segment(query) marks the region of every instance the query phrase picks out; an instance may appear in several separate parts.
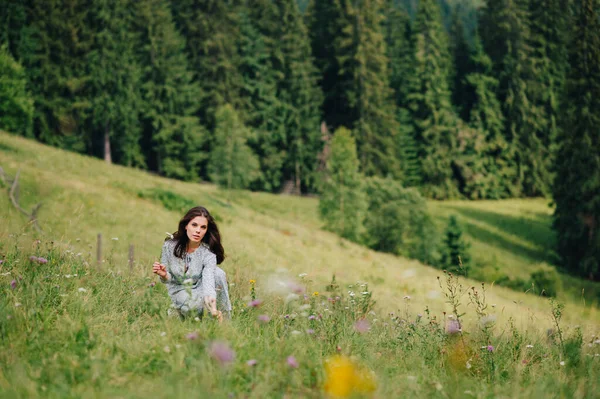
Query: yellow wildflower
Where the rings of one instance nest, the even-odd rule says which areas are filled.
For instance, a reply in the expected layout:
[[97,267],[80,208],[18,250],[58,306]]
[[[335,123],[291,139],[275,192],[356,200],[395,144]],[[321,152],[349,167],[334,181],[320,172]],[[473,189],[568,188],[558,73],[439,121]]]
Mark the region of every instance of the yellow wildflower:
[[313,292],[313,296],[319,296],[319,292],[318,291],[314,291],[316,292]]
[[250,279],[249,282],[249,283],[253,285],[257,282],[253,279]]
[[360,367],[354,362],[346,356],[336,355],[326,361],[325,368],[326,377],[324,390],[329,396],[337,398],[345,398],[355,394],[367,394],[375,391],[376,387],[376,383],[372,371]]

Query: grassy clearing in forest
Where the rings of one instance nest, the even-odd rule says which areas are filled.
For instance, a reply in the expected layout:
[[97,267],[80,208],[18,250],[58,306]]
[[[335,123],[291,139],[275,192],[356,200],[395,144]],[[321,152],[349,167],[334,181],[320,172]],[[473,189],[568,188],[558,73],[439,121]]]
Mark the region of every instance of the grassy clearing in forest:
[[[217,397],[243,397],[321,396],[326,382],[324,360],[338,353],[355,357],[357,365],[340,369],[375,373],[377,384],[376,397],[506,396],[510,397],[541,396],[592,397],[598,388],[598,344],[594,343],[600,331],[600,313],[590,300],[573,300],[571,295],[561,297],[563,344],[555,333],[548,337],[546,329],[555,328],[549,300],[496,286],[486,286],[487,316],[478,315],[466,292],[460,299],[464,334],[446,334],[448,319],[454,312],[437,280],[443,273],[417,262],[369,250],[320,230],[316,199],[244,192],[222,193],[212,185],[179,182],[56,149],[0,132],[0,166],[13,177],[20,168],[20,203],[26,210],[42,200],[39,218],[44,234],[34,233],[4,195],[0,195],[0,253],[4,262],[0,266],[0,395],[7,397],[155,396],[172,397],[208,392]],[[218,327],[212,321],[176,320],[165,317],[169,302],[164,286],[152,286],[151,264],[159,255],[165,233],[173,231],[188,201],[204,205],[218,218],[228,258],[223,265],[233,286],[229,289],[237,311],[233,321]],[[544,200],[489,202],[431,202],[430,210],[441,227],[450,214],[458,215],[471,242],[476,268],[479,262],[485,270],[526,274],[553,256],[546,249],[551,238],[549,208]],[[307,298],[288,302],[268,290],[274,274],[299,280],[305,272]],[[235,361],[224,369],[209,355],[210,345],[214,340],[226,342],[236,352]],[[351,307],[349,291],[362,298],[356,283],[367,284],[375,302],[374,314]],[[335,273],[340,289],[335,307],[329,302],[326,287]],[[256,280],[256,295],[264,301],[260,309],[246,308],[250,297],[250,279]],[[98,269],[95,261],[97,233],[104,235],[104,261]],[[371,330],[360,334],[353,325],[365,315]],[[127,259],[129,244],[135,245],[134,271],[128,272]],[[481,328],[481,318],[490,316],[483,325],[495,327],[487,336]],[[473,280],[460,280],[465,289],[481,286]],[[29,256],[48,258],[48,264],[31,262]],[[288,356],[294,356],[300,367],[294,368],[287,364]],[[271,319],[266,325],[256,320],[263,313]],[[495,348],[491,352],[481,349],[488,342]],[[581,327],[582,341],[578,343],[577,326]],[[251,359],[257,360],[256,366],[245,365]],[[198,339],[186,338],[196,332]]]

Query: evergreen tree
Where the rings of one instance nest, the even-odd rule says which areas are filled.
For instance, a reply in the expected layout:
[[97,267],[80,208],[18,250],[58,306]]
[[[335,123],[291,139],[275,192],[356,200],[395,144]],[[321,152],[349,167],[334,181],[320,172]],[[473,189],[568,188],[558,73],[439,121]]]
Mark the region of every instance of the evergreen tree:
[[394,1],[390,0],[386,10],[385,29],[386,50],[389,63],[388,69],[390,74],[390,86],[394,91],[396,107],[406,107],[408,90],[407,79],[411,72],[413,52],[413,47],[411,41],[411,21],[407,13],[403,10],[394,5]]
[[468,116],[470,112],[470,108],[474,101],[474,94],[466,81],[466,76],[472,72],[471,55],[471,51],[465,35],[465,29],[461,18],[460,5],[454,7],[450,32],[451,42],[451,52],[454,68],[452,76],[452,101],[463,121],[468,121]]
[[600,22],[598,14],[598,2],[594,0],[582,0],[579,7],[574,33],[570,46],[570,69],[567,75],[566,93],[562,117],[562,126],[556,162],[556,176],[553,188],[555,206],[554,225],[557,232],[557,248],[565,269],[573,273],[594,278],[600,277],[600,136],[597,131],[600,124]]
[[0,69],[2,73],[0,76],[0,128],[8,132],[20,134],[26,136],[31,136],[33,109],[33,101],[26,88],[27,81],[25,72],[21,65],[17,63],[9,53],[6,44],[0,47]]
[[19,59],[19,50],[24,31],[27,27],[28,22],[26,8],[26,4],[21,0],[3,0],[2,5],[0,8],[0,45],[6,45],[8,51],[14,58]]
[[508,154],[517,172],[513,184],[516,189],[515,194],[524,194],[530,196],[537,196],[547,192],[551,178],[548,165],[549,156],[548,121],[543,108],[536,103],[532,91],[536,88],[537,63],[532,52],[527,0],[488,0],[483,10],[480,26],[482,38],[485,50],[492,60],[494,67],[494,74],[499,77],[498,96],[503,108],[505,119],[505,137],[508,143]]
[[215,111],[224,104],[230,104],[238,111],[245,109],[240,92],[242,81],[239,69],[239,57],[237,53],[237,44],[239,40],[239,30],[238,26],[239,8],[239,0],[180,0],[172,2],[173,16],[179,30],[186,40],[186,48],[190,67],[195,74],[195,82],[200,86],[201,95],[198,99],[200,120],[212,131],[215,121]]
[[84,126],[84,122],[89,104],[84,97],[87,69],[86,57],[91,43],[91,33],[88,27],[88,3],[81,0],[57,0],[39,1],[27,0],[22,2],[21,6],[13,5],[17,9],[14,22],[25,22],[18,32],[13,31],[11,48],[20,64],[24,67],[28,77],[28,87],[33,97],[35,107],[33,133],[36,138],[45,143],[82,152],[89,151],[89,135]]
[[413,28],[413,39],[414,48],[412,73],[408,80],[409,93],[407,97],[407,104],[414,125],[416,142],[418,146],[418,157],[423,191],[426,196],[441,199],[455,197],[459,194],[453,175],[452,162],[456,155],[456,132],[457,118],[453,111],[450,98],[451,94],[448,86],[450,70],[450,59],[447,36],[442,26],[438,2],[434,0],[424,0],[419,3],[419,8]]
[[398,129],[393,102],[393,92],[390,88],[388,66],[388,60],[386,56],[384,37],[382,33],[382,18],[381,13],[383,4],[382,0],[364,0],[356,2],[352,15],[354,19],[353,30],[353,35],[355,42],[355,53],[343,63],[352,65],[352,83],[346,94],[351,107],[355,111],[356,119],[353,125],[353,132],[356,138],[358,155],[361,163],[361,170],[367,175],[388,176],[401,177],[401,171],[397,160],[395,148],[395,138]]
[[480,40],[476,34],[470,60],[472,71],[465,78],[465,88],[473,94],[472,102],[465,104],[468,111],[467,116],[471,129],[465,129],[466,136],[464,144],[462,169],[460,173],[462,183],[460,188],[462,193],[470,199],[495,199],[509,197],[513,191],[510,182],[515,180],[515,170],[510,168],[511,162],[507,155],[507,145],[504,135],[504,120],[500,105],[495,94],[499,82],[492,74],[492,64],[490,59],[484,52]]
[[142,72],[135,53],[135,44],[140,42],[133,28],[133,3],[128,1],[106,0],[94,0],[90,9],[89,24],[93,32],[94,42],[87,58],[89,79],[86,85],[86,93],[90,106],[89,130],[95,145],[101,143],[101,152],[106,162],[115,162],[129,166],[146,166],[140,143],[141,139],[141,130],[139,124],[139,113],[141,105],[140,80]]
[[249,144],[259,158],[261,174],[252,184],[250,188],[274,192],[279,190],[284,180],[284,165],[287,155],[285,119],[285,103],[278,89],[278,84],[284,77],[281,51],[279,47],[279,36],[281,22],[277,5],[271,0],[248,0],[240,13],[240,40],[238,44],[240,59],[240,71],[243,81],[241,94],[246,105],[247,123],[255,133],[249,140]]
[[286,134],[286,158],[284,164],[284,179],[293,180],[297,192],[301,191],[301,186],[312,187],[314,182],[314,172],[317,162],[317,155],[320,150],[321,144],[319,127],[320,123],[320,110],[322,102],[322,94],[317,83],[318,70],[314,67],[307,33],[297,4],[295,0],[278,1],[281,31],[279,35],[281,42],[280,46],[282,78],[278,82],[278,92],[285,105],[284,114],[284,123]]
[[359,241],[367,204],[365,195],[362,190],[363,180],[359,170],[359,161],[357,155],[355,142],[350,131],[342,127],[337,129],[331,141],[331,152],[326,167],[325,174],[323,178],[319,203],[319,209],[321,217],[325,224],[325,229],[334,232],[347,239],[354,241]]
[[347,90],[352,84],[353,78],[351,65],[346,65],[346,60],[351,60],[355,49],[352,25],[351,0],[311,0],[308,6],[306,18],[313,56],[315,57],[315,65],[320,72],[320,84],[324,97],[322,110],[327,125],[334,130],[339,126],[352,127],[355,119],[350,103],[350,99],[346,95]]
[[141,0],[136,3],[135,14],[135,27],[139,34],[140,44],[137,48],[139,62],[142,67],[141,86],[142,98],[141,119],[143,151],[149,168],[169,177],[190,180],[198,179],[199,174],[199,164],[203,157],[201,148],[204,132],[196,116],[199,96],[199,87],[192,82],[193,76],[189,70],[184,48],[185,42],[176,30],[172,17],[169,4],[166,0]]
[[462,236],[462,230],[455,216],[451,215],[445,232],[444,247],[439,267],[455,274],[468,275],[471,261],[469,253],[469,245],[464,240]]
[[225,105],[217,110],[215,117],[216,122],[213,147],[208,166],[208,172],[213,182],[224,188],[231,189],[243,189],[248,187],[251,181],[255,179],[259,170],[259,163],[255,156],[247,145],[247,140],[250,133],[240,120],[235,110],[229,105]]

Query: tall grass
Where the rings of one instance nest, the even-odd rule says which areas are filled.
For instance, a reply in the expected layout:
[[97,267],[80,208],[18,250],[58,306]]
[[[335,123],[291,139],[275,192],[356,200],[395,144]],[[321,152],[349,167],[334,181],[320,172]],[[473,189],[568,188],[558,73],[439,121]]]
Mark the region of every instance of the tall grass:
[[102,271],[91,266],[73,249],[47,241],[18,242],[14,239],[3,242],[0,284],[0,396],[5,398],[66,397],[325,397],[327,392],[386,398],[391,397],[597,397],[600,387],[600,338],[562,321],[563,305],[545,303],[547,317],[543,322],[532,314],[525,324],[488,301],[486,286],[472,287],[467,281],[445,273],[435,281],[450,311],[440,312],[414,305],[410,295],[403,296],[396,312],[383,311],[373,303],[382,297],[365,282],[334,280],[324,286],[314,283],[312,274],[297,276],[281,271],[259,278],[249,269],[237,269],[230,275],[234,318],[221,324],[210,318],[181,320],[167,316],[169,301],[165,288],[151,277],[121,272],[109,263]]

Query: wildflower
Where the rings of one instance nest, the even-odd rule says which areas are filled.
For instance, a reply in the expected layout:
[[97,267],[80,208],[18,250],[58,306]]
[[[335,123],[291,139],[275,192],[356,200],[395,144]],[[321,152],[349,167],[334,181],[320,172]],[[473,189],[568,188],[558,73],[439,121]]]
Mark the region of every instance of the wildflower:
[[494,352],[494,347],[492,345],[488,345],[487,348],[486,348],[488,352]]
[[560,366],[564,366],[565,365],[565,361],[560,361]]
[[341,352],[342,349],[341,346],[337,345],[339,346],[336,346],[336,350],[337,352]]
[[319,296],[319,292],[315,291],[315,293],[314,291],[312,295],[316,297]]
[[209,349],[209,355],[223,366],[227,365],[233,362],[235,358],[235,353],[230,347],[228,343],[219,341],[215,341],[210,344]]
[[368,320],[364,319],[359,319],[354,325],[355,330],[360,333],[365,333],[369,330],[370,326]]
[[15,289],[17,285],[17,281],[16,280],[12,280],[10,284],[11,289],[15,290],[13,289]]
[[307,275],[307,273],[302,273],[298,275],[300,278],[306,277]]
[[467,369],[471,369],[472,367],[471,362],[470,364],[470,360],[466,362],[466,367]]
[[166,236],[170,238],[168,239],[172,239],[170,240],[174,239],[174,238],[173,234],[172,234],[168,232],[166,232]]
[[291,291],[295,294],[299,295],[304,293],[304,287],[294,282],[290,282],[286,285],[289,289]]
[[252,286],[253,285],[257,282],[253,279],[250,279],[249,282]]
[[480,324],[485,327],[485,326],[492,325],[496,320],[496,315],[489,315],[482,317],[480,320]]
[[452,334],[456,334],[462,331],[460,324],[457,320],[449,320],[446,326],[446,333],[452,335]]
[[166,346],[163,348],[164,352],[169,353],[170,353],[170,347],[168,346]]
[[17,302],[13,305],[16,307],[21,307],[22,306],[21,303]]
[[255,359],[251,359],[247,361],[246,364],[251,367],[256,366],[257,362],[257,360]]
[[355,295],[356,294],[352,291],[349,291],[348,294],[349,296],[354,297]]
[[270,321],[270,317],[267,315],[259,315],[257,319],[261,322],[266,323]]
[[297,368],[299,367],[299,363],[297,361],[294,356],[290,355],[289,357],[288,355],[287,362],[288,366],[292,368]]
[[362,369],[348,357],[341,355],[336,355],[326,361],[325,366],[326,380],[325,378],[324,390],[327,394],[333,397],[343,398],[352,396],[356,394],[366,394],[375,391],[376,385],[373,374],[370,370]]
[[292,330],[291,333],[291,335],[296,336],[301,334],[301,332],[297,330]]
[[257,308],[260,307],[262,305],[263,301],[259,299],[255,299],[253,300],[246,305],[249,307]]
[[407,295],[402,298],[405,300],[410,300],[411,298],[411,297]]
[[449,320],[450,319],[453,319],[454,317],[454,315],[448,315]]
[[307,334],[311,335],[315,333],[315,330],[313,329],[307,329],[306,332]]
[[1,266],[4,262],[4,260],[0,259],[0,264]]
[[529,344],[529,345],[526,346],[526,348],[533,348],[534,346]]
[[311,315],[307,318],[310,320],[312,320],[316,319],[316,316],[315,315]]
[[38,258],[35,256],[30,256],[29,260],[33,262],[36,262]]
[[194,331],[186,335],[186,339],[190,341],[194,341],[198,339],[199,337],[199,336],[198,332]]
[[120,239],[118,237],[117,237],[110,238],[114,241],[118,241]]
[[156,284],[156,282],[154,281],[152,282],[147,286],[151,288],[155,286]]
[[81,287],[78,289],[78,291],[84,293],[88,291],[84,288],[82,287]]
[[161,332],[160,335],[162,337],[166,336],[168,334],[165,332]]

